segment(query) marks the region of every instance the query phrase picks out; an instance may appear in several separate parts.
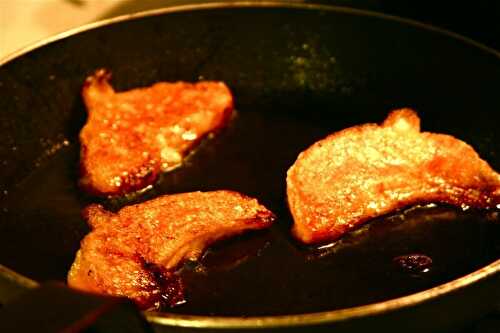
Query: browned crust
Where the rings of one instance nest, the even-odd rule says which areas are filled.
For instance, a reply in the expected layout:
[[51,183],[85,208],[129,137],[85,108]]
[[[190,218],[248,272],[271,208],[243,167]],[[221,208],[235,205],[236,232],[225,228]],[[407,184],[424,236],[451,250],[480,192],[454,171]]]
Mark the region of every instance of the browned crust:
[[[162,172],[168,171],[180,165],[184,157],[191,151],[210,133],[216,133],[229,123],[234,107],[233,100],[230,90],[222,82],[202,81],[194,84],[182,82],[171,83],[159,82],[149,87],[137,88],[128,91],[116,93],[109,83],[112,74],[106,69],[99,69],[85,80],[82,91],[82,96],[88,111],[88,120],[80,133],[81,150],[80,155],[80,185],[83,190],[94,196],[114,196],[126,194],[141,190],[154,183]],[[121,104],[132,103],[135,109],[134,122],[128,124],[128,130],[118,126],[120,112],[127,115],[128,109],[121,110]],[[184,98],[177,105],[174,100],[182,89],[198,92],[201,105]],[[173,118],[192,127],[182,130],[195,133],[195,138],[181,139],[183,133],[169,132],[170,128],[177,126]],[[101,165],[111,166],[115,164],[128,165],[104,178]],[[130,159],[123,157],[121,161],[109,160],[114,153],[125,149],[129,150]],[[124,141],[118,145],[99,139],[98,136],[103,134]],[[110,118],[112,123],[117,115],[116,130],[110,124],[105,127],[98,122],[100,118]],[[212,93],[214,100],[223,96],[227,102],[223,107],[206,99]],[[143,118],[145,126],[151,126],[138,135],[134,128],[141,125]],[[156,105],[147,105],[139,103],[141,98],[155,101]],[[196,121],[183,120],[182,115],[195,116]],[[100,153],[96,154],[95,142],[104,141],[99,146]],[[174,154],[176,161],[166,160],[168,154]],[[151,122],[152,113],[159,118],[157,122]],[[163,142],[155,138],[155,134],[161,134]],[[106,109],[106,105],[114,105],[114,109]],[[174,102],[163,102],[172,98]],[[147,154],[144,158],[140,158],[140,154]],[[102,159],[101,163],[97,163],[97,159]],[[132,144],[139,148],[131,148]],[[167,155],[163,155],[166,148]],[[162,94],[166,94],[162,100]],[[203,111],[205,107],[209,111]]]
[[[495,208],[500,202],[500,175],[494,172],[488,164],[479,157],[472,147],[457,139],[448,135],[420,132],[420,121],[416,113],[410,109],[402,109],[391,112],[382,125],[372,124],[364,124],[345,129],[330,135],[312,145],[298,156],[297,160],[287,173],[287,196],[290,209],[295,222],[292,229],[293,235],[302,242],[310,244],[331,241],[339,238],[345,233],[358,227],[363,223],[373,218],[407,206],[422,203],[440,202],[458,206],[470,206],[480,208]],[[421,140],[434,140],[436,145],[443,149],[454,149],[465,154],[469,160],[478,161],[467,165],[476,168],[478,173],[468,186],[462,187],[456,180],[450,179],[443,185],[436,184],[431,188],[429,184],[425,184],[430,190],[420,195],[411,196],[389,202],[389,207],[385,209],[372,210],[360,207],[365,213],[359,216],[347,216],[347,220],[343,220],[343,212],[337,208],[335,213],[326,216],[324,205],[328,205],[329,199],[321,200],[321,195],[314,192],[314,185],[302,182],[311,177],[304,174],[317,172],[313,161],[320,150],[327,145],[330,153],[335,152],[346,156],[350,153],[336,151],[333,147],[337,141],[353,137],[361,143],[365,134],[385,128],[389,128],[396,132],[401,131],[400,140],[405,140],[405,135],[412,133],[418,135]],[[425,173],[433,174],[443,172],[439,169],[449,167],[440,155],[432,158],[423,165],[417,166],[422,173],[414,176],[425,178]],[[384,187],[383,177],[377,174],[380,170],[372,169],[373,178],[382,179],[377,193],[373,193],[373,197],[386,195]],[[463,176],[457,170],[452,170],[459,178]],[[329,173],[335,173],[337,169],[332,169],[323,171]],[[337,199],[341,201],[347,198],[340,195]],[[321,221],[331,220],[325,226]],[[339,156],[325,157],[333,160]],[[345,188],[352,186],[346,182]],[[344,211],[349,211],[347,204]],[[357,192],[356,187],[351,190]],[[350,169],[347,164],[344,168]],[[456,157],[458,162],[461,157]],[[330,193],[325,193],[325,198]]]
[[257,230],[269,227],[275,219],[274,214],[254,199],[236,192],[223,191],[185,193],[162,196],[146,202],[125,207],[116,213],[109,212],[100,205],[93,204],[84,209],[83,215],[93,230],[82,240],[80,249],[68,275],[68,283],[71,287],[92,292],[128,297],[134,299],[139,306],[144,309],[177,304],[183,300],[183,283],[175,273],[185,260],[195,260],[201,256],[206,248],[215,242],[251,230]]

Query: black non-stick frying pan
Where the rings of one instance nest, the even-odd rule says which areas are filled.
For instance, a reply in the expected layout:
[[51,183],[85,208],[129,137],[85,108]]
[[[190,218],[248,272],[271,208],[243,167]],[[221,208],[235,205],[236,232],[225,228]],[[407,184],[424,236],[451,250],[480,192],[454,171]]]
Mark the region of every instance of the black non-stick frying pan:
[[[500,220],[497,211],[464,210],[440,205],[413,207],[376,220],[332,245],[313,248],[303,247],[291,238],[289,231],[292,221],[286,202],[284,177],[300,151],[329,133],[360,123],[382,121],[390,109],[410,106],[419,112],[424,130],[451,134],[471,144],[496,170],[500,170],[499,144],[500,76],[500,55],[467,39],[409,21],[363,11],[318,5],[262,3],[258,4],[233,3],[178,7],[113,20],[75,31],[6,60],[0,68],[0,263],[36,281],[64,280],[80,241],[89,230],[79,212],[90,202],[101,202],[111,210],[163,194],[200,190],[231,189],[256,197],[276,214],[279,218],[270,230],[246,235],[213,246],[199,263],[187,263],[180,272],[186,284],[186,304],[146,315],[160,329],[194,330],[295,328],[299,331],[317,329],[344,331],[362,329],[396,328],[408,332],[459,327],[493,309],[500,295]],[[209,79],[225,81],[234,93],[237,115],[226,130],[202,144],[181,168],[165,175],[153,189],[133,199],[99,199],[85,195],[77,186],[79,146],[78,133],[86,118],[79,91],[86,76],[102,66],[113,72],[113,84],[119,91],[164,81]],[[413,255],[430,257],[433,264],[422,269],[401,265],[395,258]]]

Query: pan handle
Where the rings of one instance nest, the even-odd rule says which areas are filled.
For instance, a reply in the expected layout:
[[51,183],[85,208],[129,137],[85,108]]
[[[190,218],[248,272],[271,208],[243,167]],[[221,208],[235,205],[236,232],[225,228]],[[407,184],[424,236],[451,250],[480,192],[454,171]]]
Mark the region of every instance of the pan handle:
[[152,333],[153,331],[143,315],[137,309],[133,302],[125,298],[84,293],[70,288],[60,282],[49,282],[40,284],[9,269],[4,266],[0,265],[0,332],[114,332],[137,333]]
[[0,305],[4,305],[6,304],[30,290],[37,288],[40,285],[35,281],[23,276],[4,266],[0,264]]

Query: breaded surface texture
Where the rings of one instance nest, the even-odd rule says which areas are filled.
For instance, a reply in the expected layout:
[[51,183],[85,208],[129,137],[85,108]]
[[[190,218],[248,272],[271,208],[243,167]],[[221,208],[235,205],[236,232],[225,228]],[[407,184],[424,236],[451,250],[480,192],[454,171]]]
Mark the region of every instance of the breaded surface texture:
[[195,83],[180,82],[172,83],[161,82],[145,88],[138,88],[123,92],[115,92],[109,82],[110,74],[104,70],[100,70],[86,79],[82,93],[88,114],[88,119],[80,133],[81,151],[81,176],[80,183],[84,189],[94,195],[107,196],[121,195],[139,190],[154,183],[160,173],[178,166],[182,161],[184,156],[206,135],[217,130],[227,123],[233,110],[232,96],[226,85],[221,82],[208,81]]
[[500,204],[500,176],[466,143],[449,135],[424,132],[420,132],[420,120],[416,113],[409,109],[400,109],[390,113],[382,124],[367,124],[351,127],[333,134],[317,142],[301,153],[287,175],[287,199],[294,219],[293,234],[302,242],[310,244],[336,240],[344,234],[370,219],[413,204],[422,203],[443,203],[481,208],[493,208]]
[[245,196],[236,192],[226,191],[214,191],[212,192],[197,192],[167,195],[142,203],[125,207],[116,213],[109,212],[99,205],[90,205],[84,212],[86,219],[93,230],[84,238],[68,276],[68,283],[71,287],[92,292],[128,297],[134,300],[142,309],[155,308],[166,305],[173,305],[183,300],[182,283],[173,273],[185,259],[196,260],[211,243],[248,231],[270,227],[274,218],[273,214],[254,199]]

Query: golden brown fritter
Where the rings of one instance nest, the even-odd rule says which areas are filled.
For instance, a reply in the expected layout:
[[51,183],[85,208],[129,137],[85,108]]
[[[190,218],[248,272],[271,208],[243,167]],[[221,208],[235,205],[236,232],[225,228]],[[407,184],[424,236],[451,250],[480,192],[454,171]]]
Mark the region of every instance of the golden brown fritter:
[[300,154],[287,175],[287,192],[288,202],[294,219],[293,234],[303,243],[316,243],[334,240],[368,220],[411,204],[436,202],[481,208],[494,208],[500,204],[500,176],[467,144],[449,135],[420,132],[420,120],[415,112],[409,109],[392,111],[382,125],[368,124],[352,127],[333,134],[317,142]]
[[215,191],[213,192],[197,192],[167,195],[142,203],[125,207],[116,213],[108,212],[99,205],[90,205],[84,212],[86,219],[93,230],[84,238],[68,276],[68,286],[87,291],[131,298],[143,309],[154,308],[167,305],[175,305],[183,300],[182,283],[174,272],[185,259],[196,260],[210,244],[246,231],[269,227],[274,219],[273,214],[254,199],[229,191]]
[[227,123],[233,110],[233,101],[229,89],[222,82],[199,82],[194,84],[182,82],[172,83],[160,82],[146,88],[138,88],[123,92],[115,92],[109,83],[110,74],[104,70],[100,70],[86,79],[82,93],[88,114],[88,119],[80,134],[81,147],[81,178],[80,183],[88,192],[98,195],[120,195],[141,189],[153,183],[160,172],[169,170],[180,164],[187,152],[207,134],[216,130]]

